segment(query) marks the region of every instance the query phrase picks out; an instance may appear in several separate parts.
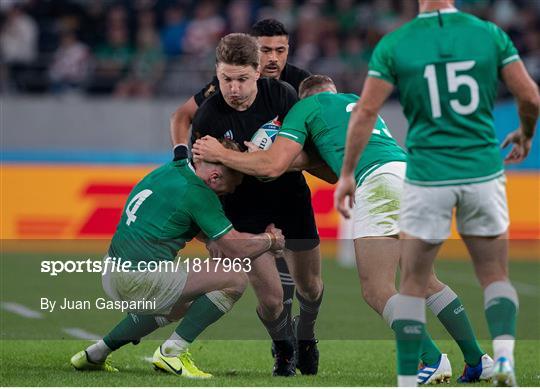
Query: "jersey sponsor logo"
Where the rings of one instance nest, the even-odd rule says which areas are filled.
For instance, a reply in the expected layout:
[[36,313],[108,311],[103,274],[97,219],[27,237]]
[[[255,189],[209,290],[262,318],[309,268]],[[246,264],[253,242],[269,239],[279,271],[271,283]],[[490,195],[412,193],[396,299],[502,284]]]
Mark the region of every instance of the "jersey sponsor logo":
[[224,137],[226,139],[233,140],[234,138],[234,136],[232,130],[229,130],[225,132]]

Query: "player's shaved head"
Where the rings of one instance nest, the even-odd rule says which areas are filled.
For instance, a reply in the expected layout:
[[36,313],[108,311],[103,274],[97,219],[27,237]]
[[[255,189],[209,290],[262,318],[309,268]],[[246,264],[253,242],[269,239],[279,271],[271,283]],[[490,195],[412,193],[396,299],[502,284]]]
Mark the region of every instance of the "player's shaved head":
[[[229,168],[219,163],[206,162],[202,160],[194,159],[194,164],[197,176],[203,180],[216,194],[221,195],[234,192],[235,188],[242,182],[243,174],[235,170]],[[228,139],[221,139],[220,142],[226,149],[230,149],[236,151],[241,151],[237,143]]]
[[329,77],[325,75],[311,75],[301,82],[299,89],[299,98],[301,99],[323,92],[330,92],[337,93],[337,89],[333,80]]

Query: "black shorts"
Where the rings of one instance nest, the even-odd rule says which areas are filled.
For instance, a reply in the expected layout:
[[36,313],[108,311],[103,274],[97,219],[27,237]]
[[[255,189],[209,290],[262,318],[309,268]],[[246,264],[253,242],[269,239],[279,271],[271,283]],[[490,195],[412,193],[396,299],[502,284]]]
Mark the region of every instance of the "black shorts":
[[237,231],[257,234],[264,232],[269,224],[274,223],[276,227],[281,229],[286,239],[286,248],[295,251],[311,250],[319,245],[320,240],[316,226],[311,200],[311,193],[302,175],[300,180],[289,181],[287,186],[272,193],[274,185],[270,185],[267,192],[251,195],[250,200],[258,197],[259,201],[249,201],[246,196],[243,201],[224,201],[225,213]]

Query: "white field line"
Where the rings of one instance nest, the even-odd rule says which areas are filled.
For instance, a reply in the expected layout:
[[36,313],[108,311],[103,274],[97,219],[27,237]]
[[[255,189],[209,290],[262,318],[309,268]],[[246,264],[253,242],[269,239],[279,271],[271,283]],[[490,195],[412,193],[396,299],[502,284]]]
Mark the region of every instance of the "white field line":
[[91,333],[79,328],[62,328],[62,331],[67,334],[79,339],[90,340],[94,340],[96,341],[102,338],[100,335],[95,334]]
[[37,319],[43,319],[43,314],[37,311],[35,311],[23,305],[17,303],[11,302],[1,302],[1,308],[6,311],[13,313],[26,318]]
[[[473,273],[469,274],[465,273],[447,272],[441,272],[440,280],[444,282],[448,280],[466,285],[477,286],[480,291],[480,286],[477,280],[473,277]],[[510,281],[517,291],[519,295],[538,298],[540,297],[540,287],[532,284],[521,282],[516,281],[512,281],[511,276],[510,277]]]

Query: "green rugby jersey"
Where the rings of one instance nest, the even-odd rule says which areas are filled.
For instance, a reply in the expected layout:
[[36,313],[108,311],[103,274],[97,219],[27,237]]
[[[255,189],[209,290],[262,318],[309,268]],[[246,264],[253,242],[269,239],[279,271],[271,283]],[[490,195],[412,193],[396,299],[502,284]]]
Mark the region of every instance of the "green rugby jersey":
[[383,79],[397,86],[400,92],[400,99],[409,127],[406,143],[408,151],[407,181],[417,185],[452,185],[486,181],[503,174],[503,165],[495,132],[492,113],[501,69],[506,65],[520,59],[517,51],[506,33],[494,24],[453,9],[446,9],[438,12],[423,13],[397,30],[385,36],[376,47],[369,64],[369,76]]
[[[278,135],[292,140],[302,145],[308,141],[313,143],[322,158],[337,176],[340,176],[345,150],[347,128],[351,112],[358,99],[358,95],[324,92],[300,100],[294,105],[285,117],[282,127]],[[383,119],[379,115],[369,141],[355,170],[355,176],[358,187],[368,174],[380,166],[388,162],[406,160],[406,154],[392,137]]]
[[133,265],[140,261],[174,260],[178,252],[182,248],[201,231],[211,239],[217,239],[234,228],[225,215],[217,195],[197,176],[188,160],[184,159],[163,165],[145,176],[132,190],[126,202],[120,222],[110,244],[109,256],[131,261]]

